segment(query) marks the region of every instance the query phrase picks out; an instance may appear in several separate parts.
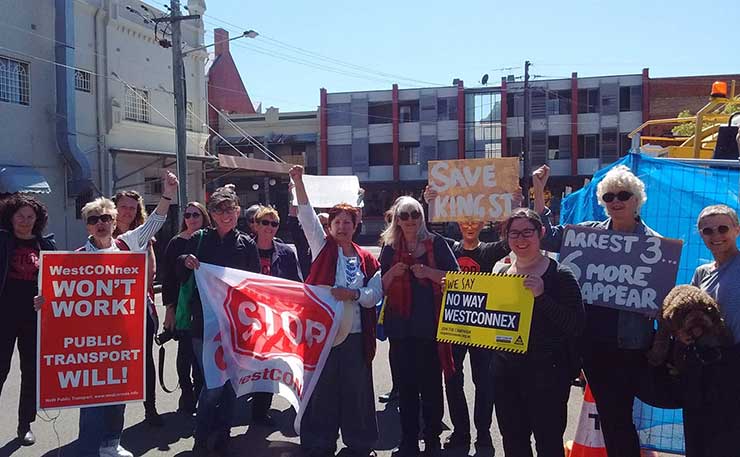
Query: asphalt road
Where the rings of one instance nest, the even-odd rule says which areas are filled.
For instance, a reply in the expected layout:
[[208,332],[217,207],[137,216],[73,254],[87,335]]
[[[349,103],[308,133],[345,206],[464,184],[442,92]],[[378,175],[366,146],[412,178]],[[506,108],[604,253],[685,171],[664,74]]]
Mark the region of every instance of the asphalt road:
[[[20,447],[16,439],[17,411],[20,376],[17,352],[14,357],[10,373],[0,396],[0,456],[29,457],[74,457],[74,444],[78,431],[78,409],[70,409],[40,413],[32,427],[38,442],[32,447]],[[123,446],[138,456],[189,456],[193,443],[192,435],[193,417],[176,413],[178,393],[167,394],[158,387],[157,396],[157,406],[165,422],[165,426],[161,428],[152,428],[143,423],[144,411],[142,404],[129,404],[126,409],[125,427],[122,440]],[[275,430],[250,425],[250,406],[245,398],[240,399],[232,431],[231,456],[270,457],[286,457],[299,456],[298,439],[292,428],[294,414],[286,401],[276,396],[272,405],[277,424]],[[400,424],[396,405],[376,403],[380,439],[377,448],[379,457],[389,457],[400,438]],[[387,355],[388,342],[380,342],[374,364],[375,395],[387,392],[392,387]],[[572,439],[576,429],[582,396],[581,388],[572,388],[571,393],[566,439]],[[167,346],[166,371],[165,379],[169,387],[177,383],[175,364],[176,343],[170,342]],[[474,388],[470,376],[470,368],[466,359],[464,370],[466,378],[465,389],[472,418]],[[503,456],[501,438],[494,419],[492,432],[496,455]],[[444,421],[447,428],[451,426],[447,409]],[[443,435],[443,440],[450,431],[446,430]]]

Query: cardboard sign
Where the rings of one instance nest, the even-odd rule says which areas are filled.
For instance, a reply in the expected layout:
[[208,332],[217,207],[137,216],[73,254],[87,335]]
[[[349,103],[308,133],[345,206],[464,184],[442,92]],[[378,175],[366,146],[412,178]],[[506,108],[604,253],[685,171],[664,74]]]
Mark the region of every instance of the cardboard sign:
[[[310,202],[313,208],[330,208],[338,204],[345,203],[355,207],[363,207],[364,203],[360,196],[360,186],[358,176],[327,176],[305,175],[304,173],[303,178],[304,185]],[[297,200],[295,189],[292,189],[292,200],[294,204]]]
[[523,286],[525,275],[509,275],[451,272],[446,275],[444,292],[437,335],[437,341],[481,347],[519,353],[527,352],[533,309],[534,297],[529,289]]
[[439,194],[429,205],[430,217],[431,222],[451,222],[471,220],[482,221],[496,221],[506,219],[511,213],[515,193],[519,193],[519,158],[506,158],[430,161],[428,165],[429,186]]
[[143,401],[145,397],[145,331],[147,307],[146,287],[147,265],[145,253],[120,252],[94,253],[93,252],[41,252],[39,288],[45,302],[38,315],[37,404],[40,409],[70,408]]
[[276,393],[290,402],[297,412],[295,425],[298,430],[301,418],[337,335],[343,312],[343,304],[332,297],[330,288],[305,284],[230,268],[201,263],[195,275],[203,307],[204,324],[203,349],[204,378],[209,389],[231,382],[237,396],[258,392]]
[[586,303],[645,314],[651,317],[656,316],[666,295],[675,285],[683,242],[680,240],[604,230],[574,225],[569,225],[564,232],[561,250],[561,263],[572,269],[581,287],[582,294]]

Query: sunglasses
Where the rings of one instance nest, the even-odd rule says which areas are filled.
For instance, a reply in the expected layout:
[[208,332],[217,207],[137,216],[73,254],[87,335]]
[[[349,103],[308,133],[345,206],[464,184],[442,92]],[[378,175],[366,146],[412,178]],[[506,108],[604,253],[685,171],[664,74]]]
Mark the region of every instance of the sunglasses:
[[525,229],[520,231],[512,230],[508,232],[507,237],[510,239],[517,239],[521,237],[525,238],[529,238],[533,236],[537,230],[533,229]]
[[201,216],[200,212],[187,212],[182,216],[186,219],[193,218],[200,218]]
[[274,221],[262,220],[258,222],[263,226],[267,226],[271,225],[273,227],[278,227],[280,223],[278,221]]
[[715,231],[719,233],[720,234],[725,234],[729,232],[730,228],[729,226],[724,225],[720,225],[715,228],[709,227],[705,227],[701,229],[701,233],[705,236],[712,236],[715,232]]
[[621,191],[617,193],[609,192],[602,195],[602,198],[604,202],[608,203],[612,202],[615,198],[620,201],[624,202],[630,199],[633,195],[633,193],[626,191]]
[[416,210],[415,210],[410,213],[406,212],[402,212],[398,213],[398,217],[403,221],[407,221],[410,218],[414,220],[418,220],[421,216],[420,212]]
[[87,225],[95,225],[100,221],[104,223],[109,223],[113,221],[113,216],[109,214],[105,214],[101,215],[98,215],[88,216],[86,220]]

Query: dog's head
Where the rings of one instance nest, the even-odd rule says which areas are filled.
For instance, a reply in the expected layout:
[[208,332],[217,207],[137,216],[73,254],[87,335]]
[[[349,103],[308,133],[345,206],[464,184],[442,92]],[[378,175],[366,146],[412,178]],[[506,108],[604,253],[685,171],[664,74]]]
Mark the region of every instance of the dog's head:
[[718,304],[707,293],[696,287],[687,285],[680,285],[671,290],[664,300],[661,312],[661,317],[668,325],[674,337],[686,345],[701,344],[715,347],[725,344],[729,332],[723,321]]

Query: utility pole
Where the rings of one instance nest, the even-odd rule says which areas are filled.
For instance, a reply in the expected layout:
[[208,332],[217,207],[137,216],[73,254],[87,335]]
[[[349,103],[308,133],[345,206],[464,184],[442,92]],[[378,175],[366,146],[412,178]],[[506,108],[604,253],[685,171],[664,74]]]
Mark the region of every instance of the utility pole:
[[530,103],[529,70],[531,63],[528,59],[525,63],[524,86],[524,133],[522,145],[523,165],[523,180],[524,188],[525,206],[529,208],[530,176],[531,178],[530,163]]

